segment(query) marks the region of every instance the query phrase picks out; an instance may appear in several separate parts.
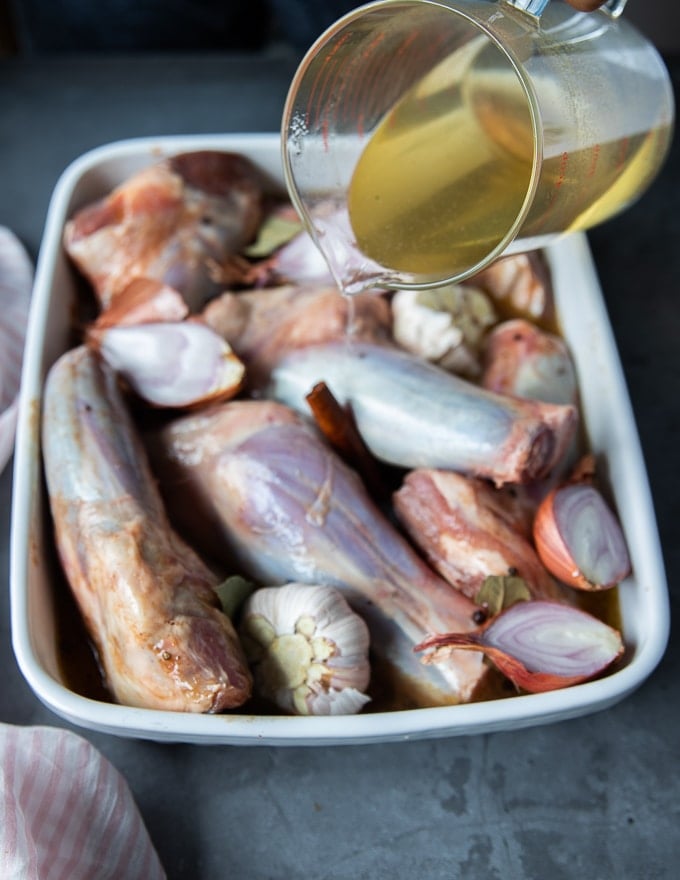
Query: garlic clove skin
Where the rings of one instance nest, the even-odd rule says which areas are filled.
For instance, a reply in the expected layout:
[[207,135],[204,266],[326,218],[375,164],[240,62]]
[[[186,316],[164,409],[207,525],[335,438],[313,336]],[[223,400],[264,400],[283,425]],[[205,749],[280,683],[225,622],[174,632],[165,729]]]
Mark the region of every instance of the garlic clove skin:
[[538,554],[546,568],[560,581],[575,588],[588,591],[604,590],[616,586],[630,573],[631,565],[624,535],[616,518],[596,488],[586,483],[565,485],[550,492],[539,506],[534,522],[534,540]]
[[286,712],[299,715],[331,715],[356,714],[370,699],[364,692],[370,680],[368,628],[362,618],[353,611],[340,593],[331,587],[292,583],[284,586],[261,588],[251,595],[243,609],[239,630],[245,650],[253,670],[256,691]]

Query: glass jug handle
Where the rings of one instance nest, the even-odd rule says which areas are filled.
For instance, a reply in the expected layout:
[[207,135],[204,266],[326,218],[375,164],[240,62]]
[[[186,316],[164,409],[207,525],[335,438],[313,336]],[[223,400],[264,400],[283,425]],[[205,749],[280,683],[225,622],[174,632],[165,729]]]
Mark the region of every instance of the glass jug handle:
[[613,17],[616,18],[621,15],[628,0],[607,0],[603,7],[603,10]]
[[[550,1],[551,0],[502,0],[500,1],[526,12],[538,19]],[[621,15],[626,4],[627,0],[607,0],[600,8],[612,17],[616,18]]]

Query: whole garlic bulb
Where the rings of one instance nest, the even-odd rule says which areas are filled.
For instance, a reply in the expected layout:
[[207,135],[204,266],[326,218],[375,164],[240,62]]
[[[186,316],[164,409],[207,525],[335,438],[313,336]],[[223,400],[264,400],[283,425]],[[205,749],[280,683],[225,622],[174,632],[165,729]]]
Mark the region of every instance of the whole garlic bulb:
[[252,667],[256,691],[285,711],[301,715],[336,715],[357,713],[370,699],[364,692],[371,676],[368,658],[369,634],[365,622],[350,607],[342,595],[331,587],[292,583],[284,586],[262,588],[253,593],[244,606],[239,629],[244,648]]
[[488,296],[480,290],[472,287],[453,284],[441,288],[420,291],[400,290],[392,297],[393,334],[396,341],[405,349],[454,373],[474,377],[480,373],[479,351],[484,334],[497,320],[496,312]]

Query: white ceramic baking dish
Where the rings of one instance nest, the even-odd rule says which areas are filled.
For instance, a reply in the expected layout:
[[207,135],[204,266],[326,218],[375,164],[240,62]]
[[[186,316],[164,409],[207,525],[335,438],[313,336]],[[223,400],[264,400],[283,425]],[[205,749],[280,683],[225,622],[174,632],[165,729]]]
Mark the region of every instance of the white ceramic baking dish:
[[581,235],[570,236],[548,249],[561,323],[577,365],[585,420],[591,446],[606,468],[631,554],[634,574],[620,587],[620,607],[627,652],[623,667],[605,678],[558,691],[459,706],[331,717],[290,717],[247,715],[196,715],[130,708],[86,697],[69,688],[62,673],[55,602],[56,562],[46,518],[46,501],[42,479],[40,443],[41,396],[46,371],[69,343],[76,288],[73,274],[61,246],[63,224],[76,208],[105,193],[131,173],[166,154],[197,149],[225,149],[245,153],[277,180],[281,180],[279,135],[244,135],[132,140],[105,146],[80,157],[62,174],[51,200],[37,269],[24,364],[15,463],[11,543],[11,624],[14,649],[21,671],[39,699],[56,714],[82,727],[124,736],[197,743],[291,745],[350,744],[481,733],[559,721],[606,708],[632,692],[652,673],[666,648],[669,625],[668,595],[654,512],[639,441],[616,348],[586,239]]

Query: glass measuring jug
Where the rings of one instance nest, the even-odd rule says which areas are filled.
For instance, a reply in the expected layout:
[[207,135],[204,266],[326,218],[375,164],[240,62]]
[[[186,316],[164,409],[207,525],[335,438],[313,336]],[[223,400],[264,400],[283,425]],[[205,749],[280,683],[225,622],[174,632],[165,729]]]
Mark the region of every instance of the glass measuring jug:
[[600,10],[586,15],[557,0],[380,0],[354,10],[329,28],[308,51],[291,84],[282,121],[283,163],[289,194],[344,292],[353,293],[371,286],[418,289],[466,279],[500,255],[541,247],[567,231],[587,229],[627,207],[645,191],[664,161],[670,143],[674,115],[673,94],[667,70],[655,48],[619,15],[626,0],[611,0]]

